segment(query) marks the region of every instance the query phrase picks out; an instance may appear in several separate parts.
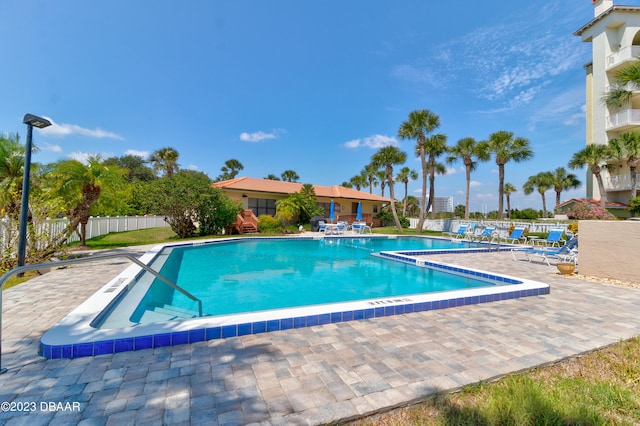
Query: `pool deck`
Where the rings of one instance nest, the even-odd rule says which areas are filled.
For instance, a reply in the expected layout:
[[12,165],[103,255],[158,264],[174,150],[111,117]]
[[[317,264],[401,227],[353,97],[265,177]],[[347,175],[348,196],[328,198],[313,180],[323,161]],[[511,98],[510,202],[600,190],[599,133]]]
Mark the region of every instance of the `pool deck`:
[[[0,376],[0,402],[35,402],[36,412],[0,411],[0,424],[15,425],[79,424],[83,425],[160,424],[243,424],[310,425],[345,421],[414,402],[435,392],[449,390],[575,356],[640,334],[640,289],[559,276],[555,267],[544,264],[513,261],[509,252],[484,254],[432,255],[430,259],[541,281],[552,285],[548,295],[305,328],[85,358],[47,360],[37,355],[39,338],[49,328],[130,264],[127,260],[96,262],[50,272],[3,292],[2,366],[9,370]],[[44,409],[57,402],[70,403],[67,411]],[[149,246],[118,250],[137,255],[144,253]]]

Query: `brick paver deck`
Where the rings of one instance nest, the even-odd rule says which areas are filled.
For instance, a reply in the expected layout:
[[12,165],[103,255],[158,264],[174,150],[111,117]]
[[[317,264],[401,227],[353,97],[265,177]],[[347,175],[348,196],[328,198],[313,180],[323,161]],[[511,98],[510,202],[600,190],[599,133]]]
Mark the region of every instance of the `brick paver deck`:
[[[407,404],[438,391],[455,389],[465,385],[573,356],[640,334],[640,289],[630,288],[559,276],[554,267],[513,261],[508,253],[429,256],[451,263],[543,281],[552,285],[550,295],[306,328],[88,358],[47,360],[36,355],[40,336],[87,297],[128,266],[128,261],[105,261],[56,270],[3,292],[2,366],[10,370],[0,377],[0,402],[35,403],[35,412],[0,412],[0,425],[35,425],[210,424],[320,424],[351,419]],[[141,255],[145,247],[128,250]]]

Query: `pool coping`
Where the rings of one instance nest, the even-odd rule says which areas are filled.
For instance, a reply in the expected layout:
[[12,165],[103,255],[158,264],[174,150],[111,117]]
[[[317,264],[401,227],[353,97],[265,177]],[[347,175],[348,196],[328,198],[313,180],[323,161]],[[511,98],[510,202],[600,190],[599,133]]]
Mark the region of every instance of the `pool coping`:
[[[275,331],[433,310],[526,297],[550,294],[549,284],[471,268],[464,268],[448,263],[431,261],[418,257],[428,254],[486,252],[488,248],[473,249],[390,251],[380,252],[379,256],[392,260],[441,270],[505,283],[508,287],[502,285],[470,289],[381,298],[248,313],[199,318],[161,323],[140,324],[135,326],[118,329],[97,329],[91,326],[96,317],[126,289],[131,281],[139,275],[142,269],[136,265],[131,266],[110,281],[43,335],[40,340],[39,354],[48,359],[84,357],[162,347]],[[247,238],[227,238],[191,243],[166,244],[155,246],[139,259],[146,264],[152,263],[163,247],[194,246],[218,242],[228,242]],[[260,239],[320,239],[317,237],[249,237]],[[354,238],[346,235],[326,238]]]

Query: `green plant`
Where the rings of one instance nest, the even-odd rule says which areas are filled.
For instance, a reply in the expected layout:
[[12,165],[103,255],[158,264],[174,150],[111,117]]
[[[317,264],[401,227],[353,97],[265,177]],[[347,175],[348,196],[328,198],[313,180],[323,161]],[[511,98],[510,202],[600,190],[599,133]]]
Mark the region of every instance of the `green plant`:
[[283,230],[283,224],[281,220],[277,218],[273,217],[269,215],[260,215],[258,218],[258,229],[260,233],[267,232],[279,232]]
[[577,234],[578,232],[578,222],[576,221],[570,223],[567,228],[568,231],[574,234]]
[[629,203],[629,210],[632,216],[636,216],[640,215],[640,196],[634,198],[632,198]]

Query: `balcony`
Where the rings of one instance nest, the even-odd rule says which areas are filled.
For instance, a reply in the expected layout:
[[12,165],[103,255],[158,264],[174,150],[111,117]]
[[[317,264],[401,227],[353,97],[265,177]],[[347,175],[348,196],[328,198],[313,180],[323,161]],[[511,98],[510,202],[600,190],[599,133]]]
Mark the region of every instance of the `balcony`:
[[615,130],[618,131],[626,131],[632,129],[636,127],[640,127],[640,109],[625,109],[607,117],[606,120],[606,130],[609,131]]
[[606,57],[605,63],[605,67],[606,71],[610,71],[615,69],[623,65],[628,62],[636,60],[640,53],[640,46],[628,46]]
[[[622,191],[631,191],[631,180],[629,174],[624,174],[622,175],[615,175],[607,177],[604,180],[605,187],[607,192]],[[636,189],[640,189],[640,173],[636,173]]]

